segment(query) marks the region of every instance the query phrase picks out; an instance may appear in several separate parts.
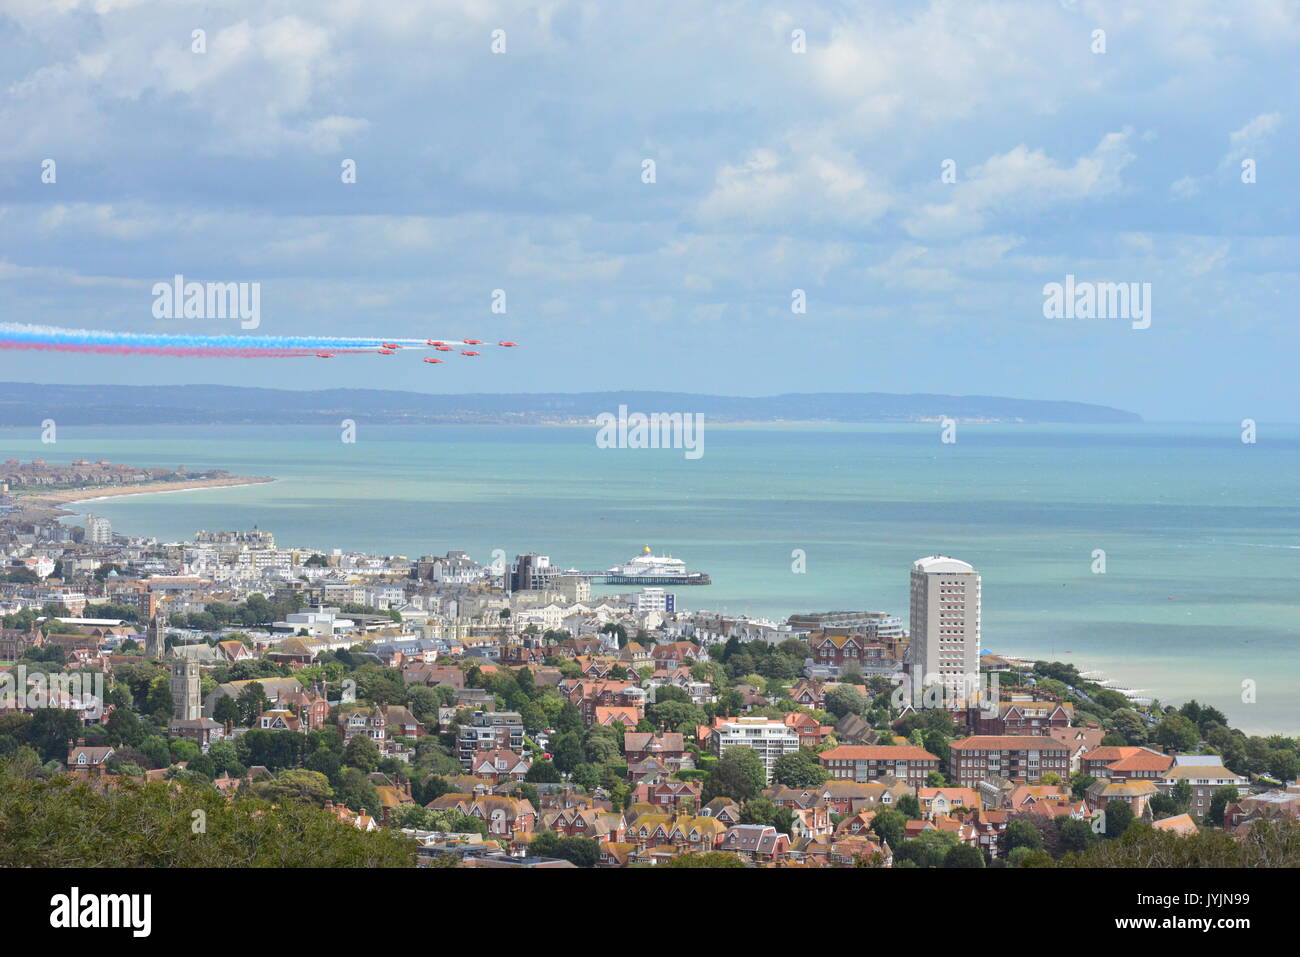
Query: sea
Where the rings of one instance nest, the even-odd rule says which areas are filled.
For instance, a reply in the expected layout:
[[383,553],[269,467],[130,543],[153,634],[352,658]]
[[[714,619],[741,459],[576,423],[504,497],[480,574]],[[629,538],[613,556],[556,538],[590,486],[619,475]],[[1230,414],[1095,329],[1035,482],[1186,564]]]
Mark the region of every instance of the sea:
[[64,462],[78,457],[276,478],[271,484],[103,499],[69,506],[109,518],[116,532],[179,542],[201,529],[268,529],[280,544],[417,556],[461,548],[485,564],[496,556],[538,551],[564,567],[600,570],[634,557],[647,545],[711,576],[712,585],[676,589],[679,607],[782,619],[796,611],[879,610],[907,616],[910,563],[933,553],[970,562],[982,575],[982,645],[995,653],[1063,661],[1165,703],[1198,699],[1218,707],[1246,732],[1300,734],[1300,426],[1261,426],[1256,443],[1244,444],[1238,423],[1099,426],[960,424],[953,443],[943,443],[939,423],[850,425],[788,424],[706,426],[703,456],[687,459],[682,449],[599,448],[595,426],[360,425],[349,443],[340,428],[317,426],[61,427],[55,444],[41,444],[39,430],[0,429],[3,456]]

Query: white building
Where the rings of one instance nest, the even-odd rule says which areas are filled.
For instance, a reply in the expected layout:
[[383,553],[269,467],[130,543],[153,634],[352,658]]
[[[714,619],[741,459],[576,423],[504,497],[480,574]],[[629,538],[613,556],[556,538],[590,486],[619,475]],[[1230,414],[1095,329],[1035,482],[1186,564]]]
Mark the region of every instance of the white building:
[[742,746],[750,748],[758,754],[765,767],[767,783],[771,782],[775,761],[784,754],[797,751],[800,745],[797,733],[781,722],[762,717],[740,717],[715,729],[710,737],[715,752],[719,757],[730,747]]
[[911,661],[913,688],[939,683],[956,694],[972,695],[978,682],[981,645],[980,619],[981,581],[979,574],[968,563],[944,556],[935,555],[917,560],[912,564],[910,597]]
[[111,524],[108,519],[88,513],[85,517],[85,543],[92,544],[111,544],[113,540]]

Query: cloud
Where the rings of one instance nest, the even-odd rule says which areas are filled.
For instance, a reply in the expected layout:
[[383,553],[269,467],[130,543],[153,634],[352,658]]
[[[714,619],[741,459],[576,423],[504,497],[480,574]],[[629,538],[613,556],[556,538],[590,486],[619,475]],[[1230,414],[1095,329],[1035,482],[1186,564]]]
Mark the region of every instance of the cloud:
[[888,211],[892,201],[885,187],[850,155],[814,138],[793,135],[779,148],[762,147],[751,150],[741,162],[723,164],[716,174],[712,189],[695,208],[695,220],[706,226],[729,226],[798,228],[797,224],[834,224],[847,227],[868,227]]
[[914,236],[954,236],[978,230],[999,215],[1030,216],[1057,208],[1114,194],[1122,188],[1121,172],[1135,157],[1128,147],[1133,134],[1127,130],[1106,134],[1092,151],[1066,168],[1039,150],[1030,150],[1023,144],[973,167],[963,180],[959,170],[957,183],[941,187],[950,191],[952,198],[948,203],[924,205],[904,222],[905,229]]

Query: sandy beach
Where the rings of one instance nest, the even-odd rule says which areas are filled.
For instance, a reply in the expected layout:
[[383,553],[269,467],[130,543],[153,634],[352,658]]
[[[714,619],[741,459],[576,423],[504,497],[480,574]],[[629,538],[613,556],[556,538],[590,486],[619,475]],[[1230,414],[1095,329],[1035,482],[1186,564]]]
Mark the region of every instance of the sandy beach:
[[94,501],[125,496],[158,494],[214,488],[233,487],[274,482],[275,478],[227,476],[217,478],[139,483],[114,487],[94,487],[37,492],[18,493],[15,497],[23,507],[18,519],[29,523],[74,514],[63,506],[73,503]]
[[49,506],[57,506],[80,501],[90,501],[124,496],[212,488],[240,486],[273,482],[274,478],[230,476],[219,478],[142,483],[116,487],[105,487],[61,490],[45,493],[26,494],[22,496],[25,502]]

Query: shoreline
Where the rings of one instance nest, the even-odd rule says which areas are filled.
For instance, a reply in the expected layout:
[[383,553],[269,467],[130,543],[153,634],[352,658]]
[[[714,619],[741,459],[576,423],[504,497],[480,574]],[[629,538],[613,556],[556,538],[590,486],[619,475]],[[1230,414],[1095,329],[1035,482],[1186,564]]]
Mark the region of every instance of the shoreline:
[[35,521],[45,518],[61,518],[78,513],[64,506],[129,496],[247,486],[275,482],[276,478],[228,476],[219,478],[140,483],[118,487],[104,487],[60,490],[49,492],[18,493],[13,496],[21,503],[23,521]]

